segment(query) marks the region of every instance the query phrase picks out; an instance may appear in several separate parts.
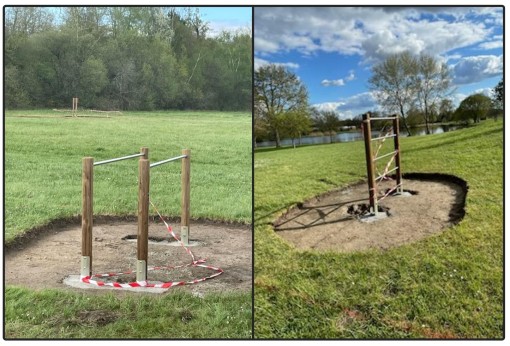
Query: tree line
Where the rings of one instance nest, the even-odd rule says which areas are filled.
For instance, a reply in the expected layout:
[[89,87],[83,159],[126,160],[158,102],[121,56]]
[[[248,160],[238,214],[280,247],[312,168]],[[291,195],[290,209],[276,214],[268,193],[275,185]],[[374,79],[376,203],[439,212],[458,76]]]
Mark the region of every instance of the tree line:
[[208,23],[204,21],[198,8],[143,7],[5,7],[4,71],[5,99],[7,108],[69,108],[73,97],[79,97],[81,107],[108,110],[200,109],[221,110],[250,110],[252,102],[252,39],[251,27],[233,32],[225,31],[215,36],[210,35]]
[[[411,135],[410,127],[425,124],[426,133],[431,134],[430,126],[433,122],[469,121],[478,122],[488,116],[496,117],[502,113],[504,88],[502,79],[494,88],[492,98],[480,93],[468,96],[456,109],[450,97],[453,92],[451,73],[447,66],[428,54],[416,56],[407,51],[389,57],[372,68],[372,75],[369,81],[370,89],[381,107],[388,114],[398,114],[404,129]],[[254,80],[254,141],[261,140],[274,140],[279,148],[282,137],[295,139],[313,132],[331,135],[331,143],[336,132],[342,129],[359,128],[361,124],[361,114],[349,119],[341,120],[336,112],[315,109],[309,105],[307,88],[293,72],[280,65],[268,64],[255,71]],[[379,116],[381,112],[373,111],[371,116]]]

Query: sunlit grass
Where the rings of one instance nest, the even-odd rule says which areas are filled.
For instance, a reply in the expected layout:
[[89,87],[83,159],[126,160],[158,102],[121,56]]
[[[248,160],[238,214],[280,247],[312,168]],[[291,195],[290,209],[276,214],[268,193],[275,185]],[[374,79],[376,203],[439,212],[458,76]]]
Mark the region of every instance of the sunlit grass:
[[366,173],[365,168],[363,142],[330,144],[293,149],[261,150],[255,156],[255,338],[503,338],[503,123],[490,120],[474,127],[444,134],[401,139],[403,172],[437,172],[457,175],[469,183],[466,207],[467,214],[460,224],[428,239],[387,251],[370,251],[348,254],[330,252],[298,251],[273,232],[269,223],[292,205],[335,188],[345,186],[363,179]]

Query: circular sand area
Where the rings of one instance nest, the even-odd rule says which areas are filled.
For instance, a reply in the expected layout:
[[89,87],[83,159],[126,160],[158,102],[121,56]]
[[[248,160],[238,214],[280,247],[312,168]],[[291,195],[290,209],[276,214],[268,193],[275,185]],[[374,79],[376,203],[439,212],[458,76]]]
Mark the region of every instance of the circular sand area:
[[[80,274],[81,248],[81,226],[79,218],[73,221],[55,222],[50,225],[29,232],[5,250],[5,284],[25,286],[33,289],[56,288],[84,291],[64,284],[63,279],[70,275]],[[195,245],[190,248],[196,259],[206,259],[205,264],[221,268],[225,272],[217,277],[196,284],[176,287],[169,290],[186,290],[198,295],[211,292],[240,291],[250,291],[252,286],[252,233],[250,225],[236,225],[199,221],[192,221],[190,225],[190,243]],[[136,245],[137,221],[133,217],[126,219],[107,217],[94,217],[92,273],[123,272],[134,269],[136,265]],[[182,247],[178,245],[168,232],[164,224],[150,221],[149,228],[148,266],[173,266],[191,263],[191,258]],[[148,271],[148,281],[186,281],[209,276],[215,272],[203,268],[190,266],[169,271]],[[125,282],[135,281],[135,274],[108,279],[112,281]],[[180,227],[178,222],[169,222],[178,236]],[[110,292],[112,291],[87,290],[88,293]]]
[[[465,181],[455,176],[440,174],[410,173],[403,176],[403,189],[408,192],[402,195],[389,195],[379,203],[383,210],[379,219],[368,218],[359,213],[368,202],[368,187],[366,182],[357,184],[338,190],[331,191],[294,206],[274,223],[275,232],[299,249],[331,250],[341,252],[350,252],[371,249],[386,249],[417,241],[439,232],[459,222],[465,215],[464,206],[468,188]],[[396,183],[393,179],[378,183],[378,197],[382,197],[388,189],[393,188]]]

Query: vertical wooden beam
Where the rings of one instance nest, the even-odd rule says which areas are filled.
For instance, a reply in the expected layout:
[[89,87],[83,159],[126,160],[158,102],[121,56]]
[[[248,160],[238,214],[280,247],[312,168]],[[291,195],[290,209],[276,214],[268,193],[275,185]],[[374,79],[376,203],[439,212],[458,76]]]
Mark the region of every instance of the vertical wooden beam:
[[149,149],[146,147],[142,147],[140,150],[140,152],[144,154],[141,158],[146,159],[148,160],[149,158]]
[[364,113],[363,116],[363,126],[365,146],[365,154],[366,158],[367,172],[369,192],[369,199],[370,207],[374,215],[378,214],[377,202],[376,185],[374,172],[375,172],[373,156],[371,144],[371,132],[370,113]]
[[149,202],[149,186],[150,178],[149,174],[150,170],[149,160],[142,158],[139,161],[139,184],[138,207],[138,221],[137,244],[137,262],[136,281],[147,281],[147,276],[148,245],[148,224]]
[[395,136],[394,137],[394,148],[396,152],[395,161],[395,165],[397,166],[396,175],[396,182],[398,186],[396,191],[397,193],[401,193],[403,192],[402,181],[401,160],[401,156],[399,138],[399,119],[398,115],[395,115],[395,119],[393,121],[393,132]]
[[182,154],[187,156],[182,159],[181,184],[181,239],[185,245],[189,245],[189,231],[190,209],[190,149],[183,149]]
[[81,253],[82,255],[80,272],[82,277],[87,276],[91,276],[92,272],[92,239],[93,217],[93,157],[84,157],[82,160],[82,240]]

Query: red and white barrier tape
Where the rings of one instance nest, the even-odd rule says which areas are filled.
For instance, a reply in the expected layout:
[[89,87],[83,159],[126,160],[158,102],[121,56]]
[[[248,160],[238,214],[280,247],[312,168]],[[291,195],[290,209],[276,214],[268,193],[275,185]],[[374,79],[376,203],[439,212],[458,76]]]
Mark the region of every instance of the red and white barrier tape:
[[139,287],[156,288],[170,288],[175,286],[179,286],[198,283],[215,277],[221,275],[224,271],[220,268],[203,264],[207,261],[203,259],[196,260],[193,254],[189,248],[185,246],[183,242],[179,239],[173,231],[172,227],[166,222],[153,203],[149,200],[150,203],[165,225],[168,231],[176,241],[178,241],[180,244],[190,256],[193,262],[187,264],[175,266],[158,266],[148,267],[146,271],[167,270],[191,266],[192,267],[201,267],[217,272],[209,276],[187,281],[164,282],[155,284],[146,281],[125,283],[111,282],[106,282],[92,279],[92,278],[109,277],[113,277],[132,274],[136,271],[131,270],[125,272],[115,273],[95,274],[91,276],[84,276],[80,277],[80,280],[85,283],[92,284],[98,286],[108,286],[118,288],[135,288]]

